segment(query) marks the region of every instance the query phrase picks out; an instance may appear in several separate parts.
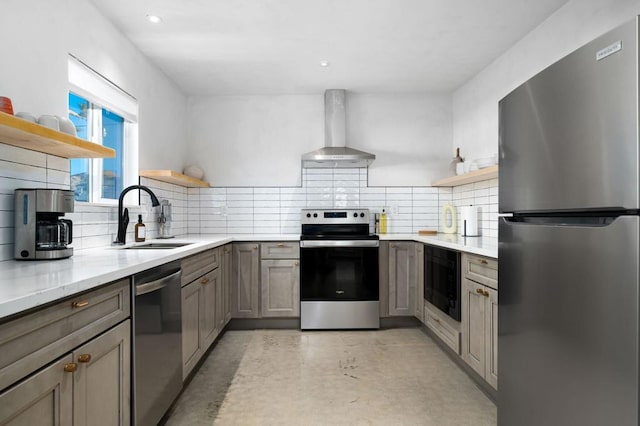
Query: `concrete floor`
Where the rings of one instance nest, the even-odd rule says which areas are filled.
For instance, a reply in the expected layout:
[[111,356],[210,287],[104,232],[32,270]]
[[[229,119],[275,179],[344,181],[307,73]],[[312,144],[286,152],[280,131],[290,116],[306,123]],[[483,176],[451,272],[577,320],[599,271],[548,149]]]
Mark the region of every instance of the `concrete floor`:
[[166,425],[438,425],[496,425],[496,407],[429,337],[418,328],[365,331],[304,332],[296,330],[229,331],[223,336],[181,396],[170,415]]

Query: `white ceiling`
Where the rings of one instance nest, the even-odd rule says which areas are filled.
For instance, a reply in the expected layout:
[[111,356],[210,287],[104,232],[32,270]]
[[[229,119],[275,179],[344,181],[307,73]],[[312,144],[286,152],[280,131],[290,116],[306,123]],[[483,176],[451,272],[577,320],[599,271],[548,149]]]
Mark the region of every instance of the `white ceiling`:
[[[567,0],[235,0],[91,0],[98,9],[122,31],[150,60],[154,62],[188,95],[273,94],[321,93],[328,88],[345,88],[354,92],[449,92],[463,84],[564,4]],[[162,24],[152,24],[144,18],[149,13],[162,16]],[[329,60],[330,66],[324,69],[318,65],[321,60]]]

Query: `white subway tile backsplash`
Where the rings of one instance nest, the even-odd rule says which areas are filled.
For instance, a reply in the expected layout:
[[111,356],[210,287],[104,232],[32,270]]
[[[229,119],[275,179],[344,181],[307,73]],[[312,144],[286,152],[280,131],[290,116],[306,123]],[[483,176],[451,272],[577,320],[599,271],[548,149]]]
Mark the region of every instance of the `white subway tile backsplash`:
[[51,155],[46,155],[46,167],[49,169],[53,169],[61,171],[70,172],[70,160],[66,158],[63,158]]
[[4,160],[43,168],[47,168],[47,155],[39,152],[28,150],[13,146],[4,144],[0,144],[0,160]]
[[[169,199],[173,207],[172,233],[178,236],[182,234],[231,234],[270,233],[300,234],[300,208],[369,208],[373,212],[380,212],[384,207],[389,215],[389,233],[413,233],[426,228],[441,228],[440,210],[446,202],[459,206],[471,204],[481,207],[480,222],[482,235],[497,236],[498,186],[497,179],[451,188],[419,187],[367,187],[367,169],[303,169],[303,187],[258,187],[186,188],[141,177],[141,183],[150,187],[160,199]],[[0,260],[12,259],[13,222],[13,190],[22,187],[69,187],[69,160],[0,144],[0,256]],[[76,203],[76,212],[67,215],[75,224],[74,246],[75,250],[110,245],[117,228],[116,206],[103,206]],[[142,194],[142,205],[128,208],[132,224],[139,213],[143,215],[150,237],[157,235],[156,210],[151,208],[149,196]],[[129,226],[128,240],[133,239],[133,226]]]

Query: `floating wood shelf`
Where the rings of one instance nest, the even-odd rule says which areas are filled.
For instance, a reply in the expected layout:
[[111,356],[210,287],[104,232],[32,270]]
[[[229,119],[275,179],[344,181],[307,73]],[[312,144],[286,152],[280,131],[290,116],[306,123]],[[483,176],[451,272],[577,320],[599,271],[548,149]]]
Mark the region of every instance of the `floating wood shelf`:
[[140,170],[139,176],[161,181],[186,187],[210,187],[209,183],[183,174],[172,170]]
[[432,182],[432,186],[437,187],[452,187],[486,180],[493,179],[498,177],[498,166],[496,165],[475,171],[451,177],[449,177]]
[[0,112],[0,143],[16,146],[31,150],[66,158],[113,158],[117,154],[114,150],[73,136],[5,113]]

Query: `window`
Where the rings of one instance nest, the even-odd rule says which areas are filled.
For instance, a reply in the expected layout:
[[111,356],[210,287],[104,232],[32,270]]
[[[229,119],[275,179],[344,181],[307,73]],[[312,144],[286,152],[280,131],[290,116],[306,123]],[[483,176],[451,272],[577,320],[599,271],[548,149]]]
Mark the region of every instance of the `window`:
[[115,203],[124,187],[137,183],[137,104],[133,98],[74,58],[69,58],[69,76],[68,113],[77,130],[78,137],[114,149],[116,153],[116,158],[94,159],[71,159],[71,188],[75,194],[75,200],[96,203]]

